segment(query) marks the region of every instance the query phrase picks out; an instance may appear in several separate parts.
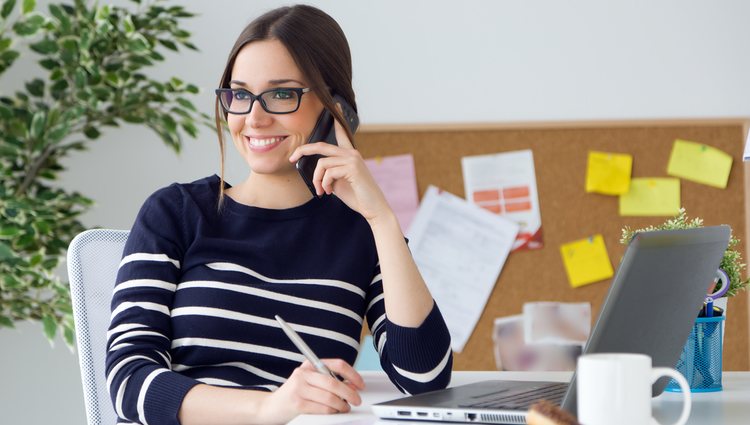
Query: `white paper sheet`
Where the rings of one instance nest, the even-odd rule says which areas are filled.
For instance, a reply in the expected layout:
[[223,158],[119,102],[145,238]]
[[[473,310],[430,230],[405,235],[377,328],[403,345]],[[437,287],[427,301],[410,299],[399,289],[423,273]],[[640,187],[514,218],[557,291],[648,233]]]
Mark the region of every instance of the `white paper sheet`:
[[453,351],[462,351],[483,311],[484,307],[510,251],[518,230],[517,224],[487,211],[447,192],[440,192],[435,186],[429,186],[408,233],[409,245],[416,263],[443,315],[451,335]]
[[746,141],[745,148],[743,156],[743,161],[750,161],[750,133],[749,131],[747,137]]
[[512,250],[541,249],[543,246],[541,218],[538,197],[533,154],[530,149],[495,154],[463,157],[462,166],[466,199],[489,211],[520,224],[520,228]]

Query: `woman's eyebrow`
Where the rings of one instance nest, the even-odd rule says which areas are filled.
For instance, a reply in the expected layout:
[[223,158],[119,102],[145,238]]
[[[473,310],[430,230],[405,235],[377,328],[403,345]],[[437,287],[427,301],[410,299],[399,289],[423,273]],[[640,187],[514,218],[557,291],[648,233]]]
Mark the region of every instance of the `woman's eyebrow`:
[[[299,84],[300,86],[304,86],[305,84],[299,80],[291,79],[275,79],[273,80],[269,80],[268,83],[270,85],[280,85],[285,84],[290,82]],[[247,84],[245,82],[237,80],[231,80],[229,84],[232,85],[236,85],[247,88]]]
[[269,84],[274,85],[278,85],[287,83],[291,82],[296,83],[300,85],[304,85],[304,83],[294,79],[277,79],[273,80],[269,80]]

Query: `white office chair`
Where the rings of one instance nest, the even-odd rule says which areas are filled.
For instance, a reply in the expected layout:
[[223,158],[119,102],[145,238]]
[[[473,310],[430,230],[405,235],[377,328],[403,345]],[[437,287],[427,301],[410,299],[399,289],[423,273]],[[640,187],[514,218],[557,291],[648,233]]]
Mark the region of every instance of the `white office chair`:
[[107,331],[110,320],[110,305],[117,272],[126,240],[129,232],[123,230],[101,229],[86,230],[75,237],[69,246],[67,259],[79,359],[88,425],[114,424],[118,421],[106,387],[105,368],[105,359],[107,339]]

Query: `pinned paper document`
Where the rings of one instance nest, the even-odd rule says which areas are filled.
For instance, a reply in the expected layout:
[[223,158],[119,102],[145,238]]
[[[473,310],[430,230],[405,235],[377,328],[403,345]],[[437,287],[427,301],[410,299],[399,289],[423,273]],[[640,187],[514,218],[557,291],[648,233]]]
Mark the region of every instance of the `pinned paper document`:
[[491,213],[448,192],[443,192],[431,185],[425,194],[408,234],[410,249],[419,270],[442,313],[451,336],[451,345],[454,351],[460,352],[468,340],[481,314],[510,251],[519,227],[516,223]]
[[417,211],[419,203],[413,156],[409,154],[395,156],[381,157],[364,161],[373,177],[383,192],[386,199],[396,215],[398,221],[403,232],[406,233]]
[[680,205],[680,180],[675,178],[635,178],[631,180],[629,192],[620,196],[619,203],[619,212],[621,216],[672,216],[679,213]]
[[462,167],[466,199],[491,212],[502,216],[519,224],[520,228],[512,250],[539,249],[543,248],[542,228],[533,155],[532,150],[521,150],[496,154],[462,157]]
[[602,235],[598,234],[591,237],[567,243],[561,246],[560,250],[562,255],[564,264],[571,286],[577,287],[607,279],[613,276],[613,270]]
[[589,193],[594,192],[609,195],[619,195],[628,192],[631,178],[632,163],[633,159],[631,155],[604,152],[590,151],[588,157],[588,163],[586,177],[586,185],[585,190]]
[[750,133],[749,131],[746,139],[744,152],[743,157],[743,161],[750,161]]
[[732,156],[716,148],[704,144],[677,139],[674,143],[668,165],[667,174],[704,184],[720,188],[726,188],[733,160]]

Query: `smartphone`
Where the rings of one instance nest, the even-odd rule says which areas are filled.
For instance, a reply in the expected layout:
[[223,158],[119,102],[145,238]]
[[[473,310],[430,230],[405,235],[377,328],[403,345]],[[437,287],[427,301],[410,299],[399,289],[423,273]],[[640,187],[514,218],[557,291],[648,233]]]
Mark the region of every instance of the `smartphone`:
[[[319,117],[313,130],[309,138],[306,143],[313,143],[322,141],[334,145],[338,145],[335,135],[335,129],[333,115],[325,108]],[[314,172],[318,162],[322,155],[316,155],[302,156],[296,163],[296,167],[303,180],[313,195],[317,197],[316,191],[312,182]],[[334,104],[339,103],[342,109],[344,118],[352,134],[356,133],[359,123],[359,119],[353,108],[340,95],[333,95]]]

